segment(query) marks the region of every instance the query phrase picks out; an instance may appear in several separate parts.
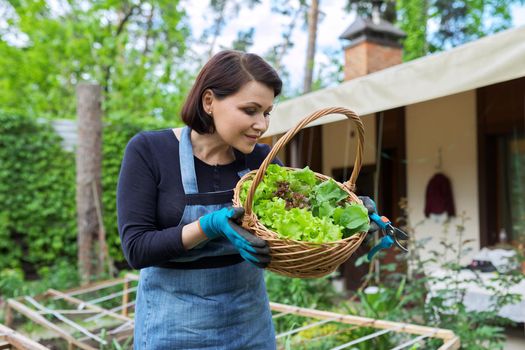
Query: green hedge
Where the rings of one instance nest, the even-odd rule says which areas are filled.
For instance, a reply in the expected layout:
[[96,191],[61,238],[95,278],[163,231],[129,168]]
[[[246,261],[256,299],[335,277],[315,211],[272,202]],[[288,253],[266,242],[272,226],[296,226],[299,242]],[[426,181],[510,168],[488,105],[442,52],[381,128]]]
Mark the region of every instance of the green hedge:
[[58,256],[76,261],[76,248],[75,179],[75,160],[74,155],[63,150],[61,146],[61,140],[48,123],[39,122],[35,119],[22,114],[0,112],[0,270],[4,268],[17,268],[34,269],[51,264]]
[[[35,118],[17,113],[0,112],[0,271],[7,268],[21,269],[38,272],[58,259],[64,259],[75,265],[77,260],[76,227],[75,154],[64,150],[61,146],[61,140],[48,122],[40,122]],[[117,228],[115,195],[120,165],[126,144],[133,135],[142,130],[150,130],[168,127],[166,122],[153,119],[137,120],[118,115],[114,115],[104,121],[102,175],[104,221],[111,257],[117,262],[123,262]]]

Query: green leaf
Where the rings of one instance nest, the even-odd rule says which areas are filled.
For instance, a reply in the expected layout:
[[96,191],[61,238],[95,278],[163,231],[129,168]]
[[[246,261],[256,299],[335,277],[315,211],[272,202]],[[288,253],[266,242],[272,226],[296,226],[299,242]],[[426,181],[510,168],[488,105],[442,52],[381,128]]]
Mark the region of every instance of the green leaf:
[[349,195],[344,191],[336,184],[334,180],[330,179],[327,181],[322,182],[313,189],[315,197],[317,203],[340,201],[346,198]]
[[335,208],[333,215],[334,221],[337,224],[347,229],[350,234],[358,232],[367,232],[369,228],[369,223],[368,210],[363,205],[359,204],[351,204],[341,208],[342,207]]

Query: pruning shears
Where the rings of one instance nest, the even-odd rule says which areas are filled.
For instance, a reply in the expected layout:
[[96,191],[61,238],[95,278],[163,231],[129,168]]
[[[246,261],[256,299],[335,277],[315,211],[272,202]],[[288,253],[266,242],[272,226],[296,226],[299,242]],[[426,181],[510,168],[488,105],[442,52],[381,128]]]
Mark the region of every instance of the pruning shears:
[[[400,243],[400,241],[406,241],[409,237],[407,233],[400,229],[392,225],[391,221],[385,216],[381,216],[374,210],[373,212],[369,214],[370,220],[376,223],[380,229],[383,233],[383,236],[377,245],[374,246],[367,255],[369,262],[375,254],[380,250],[390,248],[394,243],[404,252],[408,252],[408,250],[405,246]],[[375,202],[371,201],[374,206],[374,209],[376,209]]]

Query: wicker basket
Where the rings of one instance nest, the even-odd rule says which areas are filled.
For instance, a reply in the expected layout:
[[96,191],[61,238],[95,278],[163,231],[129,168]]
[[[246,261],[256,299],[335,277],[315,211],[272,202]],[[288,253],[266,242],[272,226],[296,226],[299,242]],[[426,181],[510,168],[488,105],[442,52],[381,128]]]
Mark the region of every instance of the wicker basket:
[[[361,168],[364,140],[364,129],[360,118],[351,110],[336,107],[323,109],[311,114],[302,120],[292,129],[279,139],[265,159],[258,170],[251,171],[239,180],[234,191],[233,206],[244,206],[245,210],[242,226],[257,236],[267,241],[271,251],[271,261],[268,270],[290,277],[313,278],[324,276],[336,270],[338,266],[347,260],[359,246],[366,236],[366,232],[361,232],[341,240],[321,244],[280,238],[278,234],[261,224],[252,209],[255,191],[265,173],[268,166],[285,144],[289,142],[299,131],[311,122],[323,116],[333,114],[342,114],[354,122],[357,128],[358,140],[356,157],[353,170],[349,180],[343,184],[336,182],[340,187],[349,194],[352,202],[362,203],[353,192],[355,188],[355,183]],[[248,192],[245,205],[241,204],[239,197],[243,183],[253,178],[253,182]],[[321,174],[315,173],[316,177],[322,181],[326,181],[330,178]]]

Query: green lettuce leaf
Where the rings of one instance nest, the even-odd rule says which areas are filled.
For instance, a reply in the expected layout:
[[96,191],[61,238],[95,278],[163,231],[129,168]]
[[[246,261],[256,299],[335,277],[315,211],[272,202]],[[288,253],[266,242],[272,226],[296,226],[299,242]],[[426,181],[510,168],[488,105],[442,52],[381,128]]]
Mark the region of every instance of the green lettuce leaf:
[[360,204],[354,203],[343,207],[338,207],[334,209],[333,216],[334,223],[347,229],[346,233],[353,234],[359,232],[368,231],[369,227],[369,221],[368,212],[366,208]]
[[[261,223],[284,238],[317,243],[336,241],[355,233],[368,230],[369,224],[368,212],[364,206],[355,203],[342,206],[339,205],[347,199],[348,194],[338,186],[334,180],[320,182],[308,167],[300,170],[289,170],[272,163],[268,168],[264,177],[255,192],[253,209]],[[289,183],[290,192],[298,192],[307,195],[311,205],[311,209],[295,207],[287,210],[285,200],[275,196],[276,190],[283,181]],[[251,185],[252,181],[245,181],[241,189],[240,198],[243,204],[246,199],[248,190]]]

